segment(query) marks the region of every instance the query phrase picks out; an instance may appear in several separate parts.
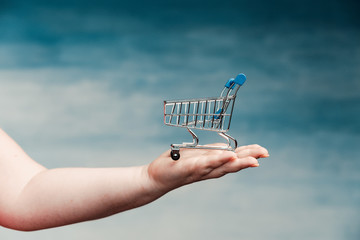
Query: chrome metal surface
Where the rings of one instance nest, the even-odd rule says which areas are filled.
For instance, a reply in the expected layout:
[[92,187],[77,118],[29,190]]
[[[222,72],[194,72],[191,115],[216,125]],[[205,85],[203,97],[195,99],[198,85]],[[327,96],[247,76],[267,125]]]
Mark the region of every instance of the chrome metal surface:
[[[229,130],[235,101],[237,92],[241,86],[232,82],[231,87],[225,87],[221,92],[219,97],[178,100],[168,100],[164,101],[164,121],[165,125],[186,128],[193,138],[193,142],[189,143],[184,142],[181,144],[171,144],[172,150],[178,150],[181,148],[215,149],[235,151],[237,145],[237,140],[226,133]],[[192,129],[201,130],[212,131],[216,132],[227,141],[227,146],[199,145],[199,139]]]

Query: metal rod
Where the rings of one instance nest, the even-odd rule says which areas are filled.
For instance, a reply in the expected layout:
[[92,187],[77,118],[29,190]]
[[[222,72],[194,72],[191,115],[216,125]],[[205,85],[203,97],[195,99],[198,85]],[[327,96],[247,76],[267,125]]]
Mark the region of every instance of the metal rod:
[[188,105],[186,118],[186,122],[185,126],[189,125],[188,124],[188,121],[190,109],[191,104],[192,103],[188,102]]
[[199,110],[200,100],[197,102],[197,108],[195,118],[195,122],[194,123],[196,128],[197,123],[198,111]]

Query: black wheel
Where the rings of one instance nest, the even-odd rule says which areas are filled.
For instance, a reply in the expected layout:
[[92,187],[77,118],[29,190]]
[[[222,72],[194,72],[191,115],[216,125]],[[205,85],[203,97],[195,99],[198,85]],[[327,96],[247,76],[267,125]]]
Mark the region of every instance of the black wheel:
[[177,160],[180,158],[180,154],[179,151],[181,150],[171,150],[171,158],[176,161]]

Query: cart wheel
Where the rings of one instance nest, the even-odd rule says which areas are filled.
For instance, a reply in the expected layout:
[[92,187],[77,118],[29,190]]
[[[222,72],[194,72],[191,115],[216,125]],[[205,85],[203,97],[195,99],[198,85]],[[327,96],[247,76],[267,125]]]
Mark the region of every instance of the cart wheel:
[[180,154],[179,151],[181,150],[171,150],[171,157],[173,160],[177,160],[180,158]]

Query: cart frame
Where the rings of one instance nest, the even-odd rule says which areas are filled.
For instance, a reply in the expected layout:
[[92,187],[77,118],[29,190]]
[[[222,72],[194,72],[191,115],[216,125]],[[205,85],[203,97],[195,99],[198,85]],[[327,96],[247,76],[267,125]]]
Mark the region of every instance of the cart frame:
[[[181,144],[171,144],[171,156],[173,160],[178,160],[180,157],[180,148],[210,149],[227,150],[234,151],[237,147],[237,140],[226,133],[229,130],[236,96],[239,89],[244,83],[246,80],[246,76],[241,73],[235,78],[230,78],[225,85],[219,97],[181,100],[168,100],[164,101],[164,125],[186,128],[193,138],[193,142],[184,142]],[[211,131],[216,132],[227,141],[227,146],[221,146],[199,145],[199,139],[192,129]]]

